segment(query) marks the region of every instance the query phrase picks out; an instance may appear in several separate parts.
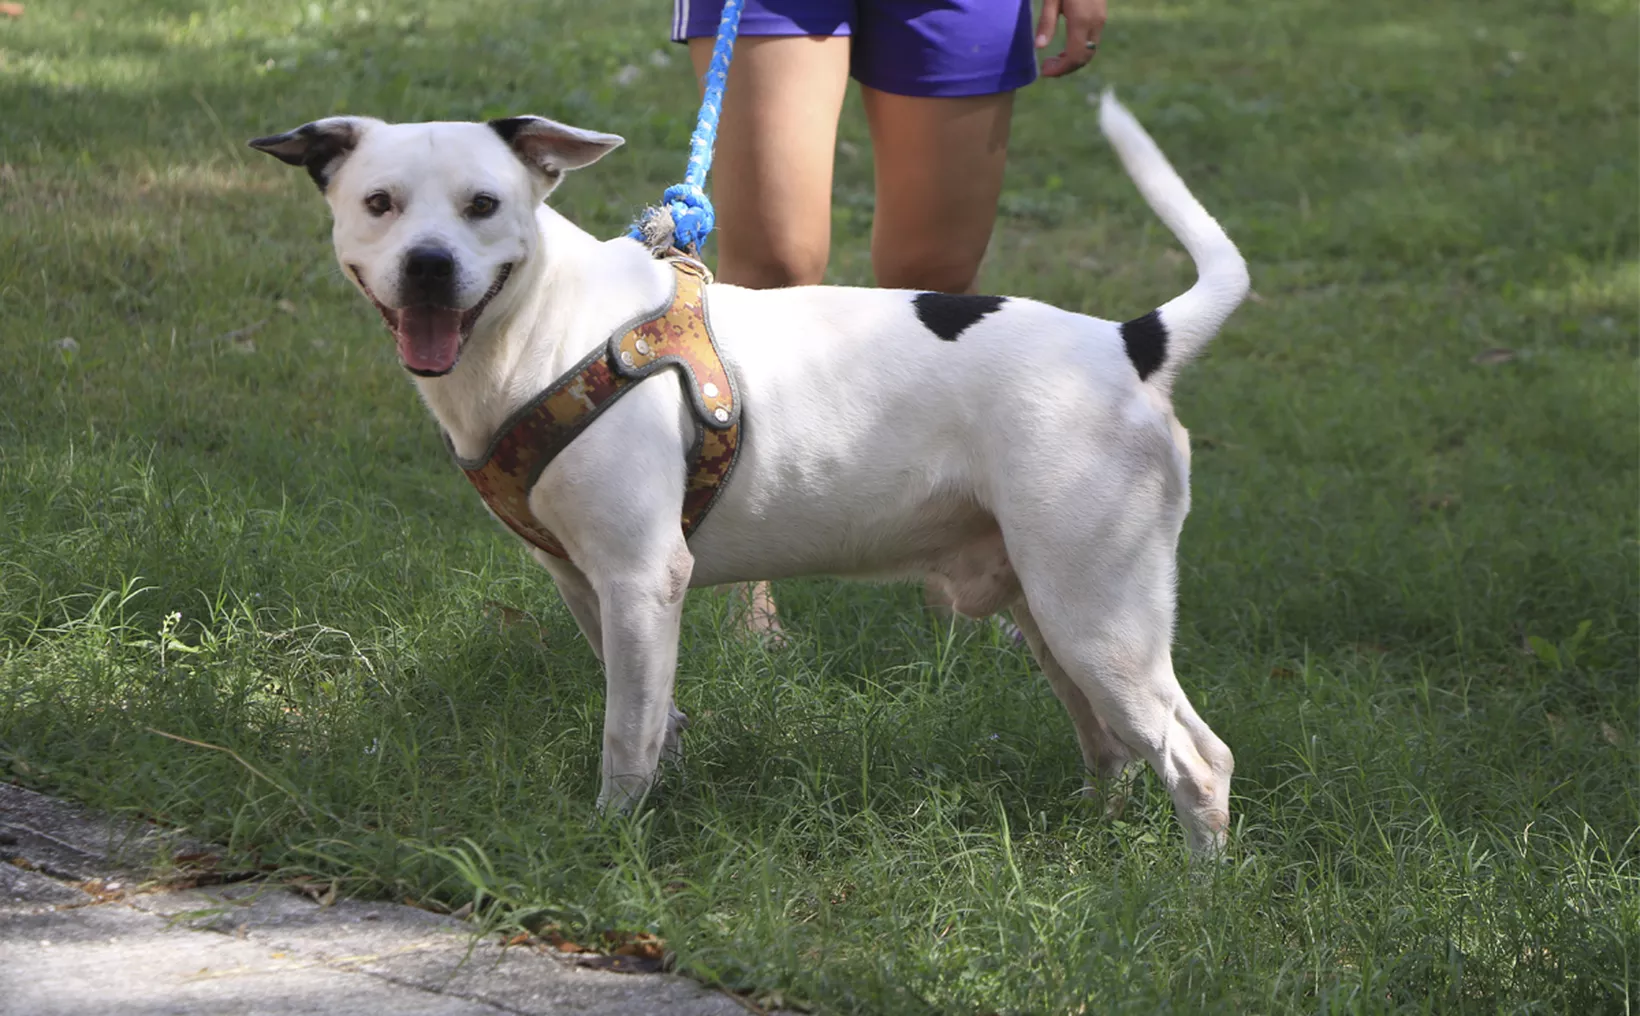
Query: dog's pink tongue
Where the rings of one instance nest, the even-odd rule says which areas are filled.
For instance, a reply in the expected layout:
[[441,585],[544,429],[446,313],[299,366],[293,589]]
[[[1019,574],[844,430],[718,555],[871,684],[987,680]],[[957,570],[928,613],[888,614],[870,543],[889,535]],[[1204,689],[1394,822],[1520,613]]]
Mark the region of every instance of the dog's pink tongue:
[[413,371],[430,374],[447,373],[455,364],[461,345],[461,311],[453,309],[430,307],[407,307],[398,311],[398,325],[395,332],[402,363]]

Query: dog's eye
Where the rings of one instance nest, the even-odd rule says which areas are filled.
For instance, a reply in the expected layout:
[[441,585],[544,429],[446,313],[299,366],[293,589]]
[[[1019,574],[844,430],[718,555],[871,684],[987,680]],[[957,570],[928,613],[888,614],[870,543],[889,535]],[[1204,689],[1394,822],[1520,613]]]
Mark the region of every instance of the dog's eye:
[[486,218],[493,214],[499,208],[499,200],[491,195],[482,193],[474,196],[468,207],[468,214],[474,218]]
[[392,199],[387,192],[378,190],[367,195],[364,201],[365,208],[372,216],[379,217],[384,215],[392,209]]

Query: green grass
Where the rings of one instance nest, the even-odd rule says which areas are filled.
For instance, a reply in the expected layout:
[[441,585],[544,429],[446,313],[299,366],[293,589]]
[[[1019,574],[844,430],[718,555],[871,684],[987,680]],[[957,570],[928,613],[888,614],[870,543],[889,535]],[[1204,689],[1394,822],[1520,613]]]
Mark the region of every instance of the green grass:
[[[409,120],[537,112],[627,136],[628,147],[563,187],[559,207],[596,234],[611,235],[680,173],[693,110],[683,54],[664,43],[665,3],[354,5],[85,0],[0,22],[0,769],[21,782],[181,825],[230,845],[239,861],[341,877],[348,892],[482,905],[491,926],[556,922],[574,935],[616,927],[659,931],[692,977],[837,1013],[1634,1012],[1640,1005],[1640,634],[1637,629],[1637,25],[1632,5],[1605,0],[1335,3],[1120,0],[1095,71],[1021,93],[1009,185],[985,286],[1122,318],[1180,289],[1190,271],[1099,140],[1086,95],[1113,82],[1250,257],[1258,294],[1180,385],[1179,414],[1195,435],[1195,503],[1183,537],[1178,669],[1200,711],[1237,753],[1234,848],[1225,866],[1189,865],[1165,795],[1149,778],[1120,824],[1077,797],[1079,760],[1069,722],[1027,659],[984,626],[947,627],[921,611],[918,591],[803,581],[778,588],[794,647],[774,654],[726,638],[723,597],[699,593],[687,611],[678,698],[696,722],[659,802],[630,823],[594,819],[602,677],[548,583],[451,468],[379,325],[332,265],[326,213],[305,178],[243,148],[243,140],[341,110]],[[869,280],[870,167],[863,122],[851,103],[839,165],[835,280]],[[490,600],[530,613],[533,623],[502,625]],[[156,730],[231,749],[243,759],[167,739]]]

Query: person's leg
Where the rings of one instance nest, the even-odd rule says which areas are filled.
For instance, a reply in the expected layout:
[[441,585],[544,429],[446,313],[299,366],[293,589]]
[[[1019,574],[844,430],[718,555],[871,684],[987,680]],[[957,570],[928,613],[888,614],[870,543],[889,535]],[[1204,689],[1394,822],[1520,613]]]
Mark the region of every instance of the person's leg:
[[887,288],[918,289],[954,293],[972,292],[992,232],[1002,186],[1013,103],[1013,92],[953,98],[900,95],[867,87],[862,92],[872,135],[876,176],[876,207],[872,240],[872,259],[877,285]]
[[1037,77],[1030,0],[878,0],[860,6],[855,24],[853,76],[859,81],[872,135],[876,174],[876,207],[872,243],[874,272],[879,286],[958,293],[972,291],[992,231],[1005,168],[1014,92]]
[[[726,283],[757,289],[820,283],[829,257],[833,165],[837,124],[848,79],[850,44],[848,36],[764,36],[739,38],[731,61],[713,163],[711,193],[716,214],[717,278]],[[755,635],[778,638],[781,630],[768,582],[736,587],[735,595],[744,600],[746,624]],[[714,39],[690,38],[690,54],[699,77],[709,65]]]
[[[711,193],[716,213],[717,277],[724,282],[756,289],[820,283],[829,258],[833,164],[837,125],[848,77],[850,42],[849,36],[762,36],[738,39],[731,62],[712,170]],[[697,73],[703,75],[710,58],[713,38],[691,38],[688,45]]]

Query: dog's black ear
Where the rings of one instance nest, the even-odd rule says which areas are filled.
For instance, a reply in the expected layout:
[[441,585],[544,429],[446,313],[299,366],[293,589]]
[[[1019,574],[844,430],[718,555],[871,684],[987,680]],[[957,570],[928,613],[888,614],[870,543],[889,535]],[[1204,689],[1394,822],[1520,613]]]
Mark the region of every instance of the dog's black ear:
[[536,116],[523,116],[489,121],[489,125],[513,150],[524,163],[556,181],[564,171],[578,169],[593,163],[624,143],[624,138],[614,135],[581,129]]
[[267,153],[290,165],[304,167],[322,192],[326,190],[330,179],[341,162],[357,145],[365,129],[372,121],[357,117],[332,117],[308,123],[284,134],[254,139],[248,142],[250,147]]

